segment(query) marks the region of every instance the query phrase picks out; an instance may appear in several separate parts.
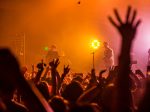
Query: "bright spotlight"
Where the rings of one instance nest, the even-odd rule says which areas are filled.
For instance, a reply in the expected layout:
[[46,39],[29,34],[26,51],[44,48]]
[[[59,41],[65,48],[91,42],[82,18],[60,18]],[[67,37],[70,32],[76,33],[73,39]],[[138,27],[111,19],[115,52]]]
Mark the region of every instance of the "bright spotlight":
[[99,45],[100,47],[100,42],[97,40],[93,40],[91,44],[92,48],[94,49],[98,49]]

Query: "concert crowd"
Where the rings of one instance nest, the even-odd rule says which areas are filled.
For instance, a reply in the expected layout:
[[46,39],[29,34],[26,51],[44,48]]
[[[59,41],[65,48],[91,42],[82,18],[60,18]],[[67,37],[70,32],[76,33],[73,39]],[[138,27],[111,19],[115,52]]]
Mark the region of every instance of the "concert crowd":
[[[118,58],[118,66],[113,66],[106,70],[106,69],[99,71],[99,74],[96,74],[94,67],[90,73],[85,74],[81,73],[70,73],[70,68],[71,69],[69,65],[65,65],[62,74],[58,72],[57,68],[60,62],[58,58],[53,60],[46,64],[42,61],[36,64],[37,70],[33,69],[31,73],[28,73],[27,67],[21,68],[17,60],[14,56],[9,49],[3,48],[0,49],[0,112],[150,112],[150,84],[149,73],[144,73],[139,69],[132,72],[131,66],[131,62],[130,53],[132,48],[133,42],[136,37],[136,35],[139,25],[140,27],[141,20],[136,18],[137,11],[135,9],[132,13],[132,8],[128,7],[127,13],[125,17],[126,19],[124,23],[119,15],[117,10],[115,8],[114,12],[117,22],[117,24],[111,17],[107,17],[110,22],[118,32],[120,34],[121,42],[120,54]],[[103,78],[103,76],[106,71],[108,71],[108,76]],[[148,65],[146,70],[150,69]]]

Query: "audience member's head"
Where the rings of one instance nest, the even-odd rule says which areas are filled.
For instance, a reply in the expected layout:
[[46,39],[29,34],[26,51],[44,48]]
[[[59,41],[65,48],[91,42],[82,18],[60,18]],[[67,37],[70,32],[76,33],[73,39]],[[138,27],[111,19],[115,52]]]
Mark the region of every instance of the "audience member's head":
[[0,99],[2,99],[2,100],[6,106],[7,111],[10,112],[10,111],[13,112],[26,112],[27,110],[27,108],[25,106],[18,103],[14,101],[12,101],[13,95],[15,90],[18,86],[18,82],[21,82],[23,78],[23,75],[21,75],[21,71],[20,70],[19,65],[16,59],[11,52],[7,49],[0,49]]
[[63,97],[72,103],[75,103],[76,101],[83,92],[83,90],[79,82],[75,81],[72,82],[68,85],[67,85],[62,94]]
[[8,49],[0,49],[0,93],[1,97],[7,96],[8,97],[12,97],[14,91],[17,85],[17,82],[21,76],[21,74],[20,70],[19,65],[16,59]]
[[54,111],[55,112],[67,112],[69,108],[68,105],[68,101],[63,98],[64,97],[58,96],[54,96],[50,101],[49,99],[49,104],[52,108]]
[[38,82],[37,87],[41,93],[47,101],[50,99],[50,95],[47,82],[43,81],[39,83]]
[[81,83],[82,83],[83,79],[80,75],[78,75],[71,80],[76,81],[77,81]]

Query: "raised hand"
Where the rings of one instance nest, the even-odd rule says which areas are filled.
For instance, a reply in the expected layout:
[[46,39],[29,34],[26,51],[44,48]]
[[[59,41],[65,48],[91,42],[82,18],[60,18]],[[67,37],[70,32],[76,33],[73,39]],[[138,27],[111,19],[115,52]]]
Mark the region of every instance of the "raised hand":
[[42,73],[46,65],[43,61],[42,59],[41,62],[37,64],[38,71],[34,80],[34,83],[37,84],[40,80]]
[[[51,68],[52,82],[52,93],[50,94],[55,95],[57,94],[57,86],[60,84],[57,84],[60,82],[60,77],[58,72],[57,71],[57,66],[58,66],[60,62],[59,63],[59,59],[55,59],[57,60],[53,59],[53,61],[49,63],[49,65]],[[56,82],[58,81],[58,83]]]
[[65,77],[69,72],[70,71],[69,64],[68,66],[64,66],[64,71],[61,77],[61,83],[62,83]]
[[67,66],[64,65],[64,71],[60,79],[60,82],[58,84],[58,88],[59,90],[62,84],[64,79],[69,72],[70,70],[69,65]]
[[103,77],[102,76],[104,72],[105,74],[106,70],[101,70],[99,74],[99,79],[98,77],[99,83],[99,87],[104,87],[106,82],[106,79]]
[[107,72],[106,71],[106,68],[105,70],[101,70],[99,74],[99,78],[101,78],[103,73]]
[[126,18],[125,22],[122,21],[117,10],[115,8],[114,13],[119,24],[118,24],[115,22],[114,21],[112,18],[113,17],[110,17],[108,18],[110,22],[111,22],[113,26],[115,26],[117,30],[118,30],[122,37],[122,39],[123,41],[132,42],[132,41],[135,37],[136,32],[137,28],[141,22],[141,21],[140,19],[135,22],[136,14],[137,14],[136,10],[133,11],[133,15],[129,14],[131,13],[131,7],[129,6],[127,11]]
[[56,69],[60,62],[59,63],[59,59],[55,59],[57,60],[53,59],[53,61],[49,63],[49,64],[52,69]]
[[44,74],[42,78],[42,79],[46,80],[46,77],[50,69],[50,68],[51,67],[47,66]]
[[137,14],[136,10],[133,11],[133,15],[129,14],[131,13],[131,7],[128,7],[127,14],[126,13],[126,18],[125,22],[122,21],[119,15],[117,10],[115,9],[114,11],[116,18],[118,22],[118,24],[110,17],[109,16],[109,20],[112,24],[119,32],[122,38],[121,50],[119,58],[118,69],[117,77],[115,82],[116,90],[116,102],[114,106],[115,108],[115,112],[131,112],[133,108],[133,105],[130,104],[133,104],[132,99],[132,95],[130,89],[130,76],[129,78],[130,70],[130,64],[131,60],[130,57],[130,53],[132,46],[132,42],[135,37],[136,33],[138,27],[141,22],[141,20],[140,19],[136,21],[135,22],[136,14]]
[[64,73],[62,74],[68,74],[70,70],[69,65],[68,66],[64,66]]
[[37,64],[37,66],[38,70],[39,70],[43,71],[45,66],[47,65],[42,61],[44,60],[41,60],[41,62]]

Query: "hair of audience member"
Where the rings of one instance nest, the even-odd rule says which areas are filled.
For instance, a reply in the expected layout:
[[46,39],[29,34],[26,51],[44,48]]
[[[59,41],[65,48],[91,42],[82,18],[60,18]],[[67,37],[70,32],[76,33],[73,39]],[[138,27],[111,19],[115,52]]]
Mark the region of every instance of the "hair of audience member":
[[82,83],[83,79],[80,75],[78,75],[72,79],[74,80],[72,81],[77,81],[81,83]]
[[40,82],[36,85],[38,89],[47,101],[50,99],[50,95],[47,82],[43,81]]
[[54,111],[55,112],[67,112],[69,108],[68,105],[69,104],[68,101],[63,98],[64,97],[59,96],[55,96],[50,100],[48,102],[50,106],[51,106]]
[[3,101],[6,106],[7,111],[16,112],[27,112],[28,109],[23,105],[14,101],[12,101],[13,95],[16,88],[18,88],[17,81],[23,81],[19,78],[24,76],[21,75],[21,73],[20,68],[18,63],[16,59],[10,51],[9,49],[0,49],[0,97]]
[[[20,75],[21,73],[19,65],[16,59],[8,49],[0,49],[0,95],[1,95],[0,97],[4,97],[5,95],[8,99],[12,98],[14,90],[16,89],[17,85],[15,81],[16,76],[15,78],[15,76],[19,74]],[[15,79],[12,79],[13,78]]]
[[75,103],[76,101],[83,92],[83,88],[81,87],[80,83],[76,81],[72,81],[69,85],[68,84],[62,93],[62,96],[66,99],[71,103]]

